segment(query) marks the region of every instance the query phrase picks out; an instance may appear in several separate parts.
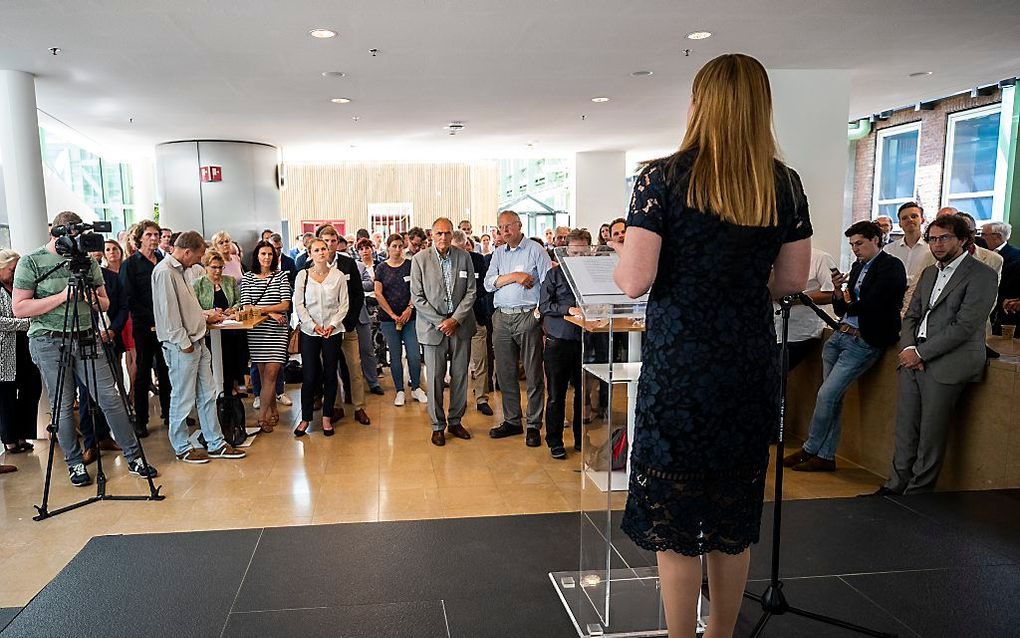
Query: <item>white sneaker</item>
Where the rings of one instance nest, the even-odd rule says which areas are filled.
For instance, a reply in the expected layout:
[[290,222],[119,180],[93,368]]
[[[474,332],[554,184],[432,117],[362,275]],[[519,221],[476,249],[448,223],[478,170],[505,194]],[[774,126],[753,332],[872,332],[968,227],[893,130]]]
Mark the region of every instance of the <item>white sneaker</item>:
[[253,409],[258,410],[260,407],[261,402],[260,401],[260,397],[256,397],[253,402]]
[[394,402],[394,406],[405,406],[405,391],[398,391],[395,398]]
[[291,399],[287,395],[283,394],[279,394],[277,397],[277,403],[286,406],[291,406],[293,403]]
[[421,388],[417,388],[412,391],[412,395],[414,399],[421,403],[427,403],[428,399],[427,400],[427,395]]

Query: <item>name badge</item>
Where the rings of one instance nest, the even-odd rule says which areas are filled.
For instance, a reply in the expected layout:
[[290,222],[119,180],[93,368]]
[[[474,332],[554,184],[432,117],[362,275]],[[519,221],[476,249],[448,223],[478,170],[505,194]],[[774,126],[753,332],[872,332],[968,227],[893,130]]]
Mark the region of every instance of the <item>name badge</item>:
[[409,282],[411,281],[411,277],[410,276],[407,276],[403,277],[403,279],[404,282]]
[[475,273],[474,277],[475,277],[476,280],[479,279],[480,275],[479,273]]
[[468,274],[467,271],[462,270],[460,271],[459,272],[459,278],[466,279],[468,278]]

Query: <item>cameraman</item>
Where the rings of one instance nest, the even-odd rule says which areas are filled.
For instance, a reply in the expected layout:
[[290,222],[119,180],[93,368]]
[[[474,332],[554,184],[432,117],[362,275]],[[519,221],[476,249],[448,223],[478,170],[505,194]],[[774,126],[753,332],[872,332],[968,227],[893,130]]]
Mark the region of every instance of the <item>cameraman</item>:
[[[75,310],[67,308],[66,301],[70,262],[57,251],[58,230],[63,227],[81,225],[83,220],[75,213],[66,211],[57,214],[52,223],[50,240],[46,245],[24,256],[19,263],[14,275],[13,309],[16,317],[31,319],[28,333],[32,358],[40,370],[49,395],[54,397],[61,360],[61,344],[72,336],[65,330],[73,327],[65,324],[65,314]],[[128,463],[129,472],[143,478],[157,476],[156,468],[146,465],[141,456],[141,451],[111,372],[103,357],[94,361],[95,376],[88,370],[89,381],[94,381],[91,394],[105,415]],[[86,370],[94,362],[81,360],[78,352],[73,352],[73,368],[65,376],[56,417],[57,437],[63,450],[72,485],[79,487],[90,485],[92,480],[85,468],[72,417],[76,376],[86,379]],[[98,312],[106,312],[110,305],[98,263],[82,251],[78,245],[72,252],[89,263],[83,283],[95,288]],[[85,302],[78,302],[79,338],[97,339],[91,323],[92,310]],[[79,230],[61,242],[66,246],[67,240],[77,243]],[[36,282],[57,265],[65,264]]]

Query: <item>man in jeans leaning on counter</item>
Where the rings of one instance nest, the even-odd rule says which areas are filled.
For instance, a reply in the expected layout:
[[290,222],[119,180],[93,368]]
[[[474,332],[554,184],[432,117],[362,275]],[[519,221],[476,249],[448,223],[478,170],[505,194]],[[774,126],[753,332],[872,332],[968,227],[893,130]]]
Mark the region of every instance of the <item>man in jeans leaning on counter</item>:
[[842,402],[849,385],[877,361],[885,349],[898,341],[901,324],[900,313],[907,284],[906,272],[902,261],[880,249],[881,231],[873,221],[859,221],[844,232],[857,259],[853,265],[848,280],[838,271],[833,272],[833,308],[841,318],[838,331],[834,332],[823,347],[823,381],[817,395],[808,438],[801,449],[785,457],[784,465],[798,471],[832,471],[836,470],[835,453],[840,440]]
[[[171,250],[152,271],[152,296],[157,338],[160,342],[168,365],[172,389],[169,413],[169,438],[178,460],[188,463],[208,463],[210,458],[231,459],[243,458],[246,453],[225,443],[216,412],[216,395],[218,390],[213,381],[210,352],[205,343],[208,323],[218,322],[223,317],[218,309],[204,311],[198,302],[196,294],[184,277],[185,271],[201,261],[206,249],[204,238],[197,231],[186,231],[178,237]],[[197,409],[200,426],[207,443],[209,452],[191,446],[188,437],[186,418],[193,408]]]

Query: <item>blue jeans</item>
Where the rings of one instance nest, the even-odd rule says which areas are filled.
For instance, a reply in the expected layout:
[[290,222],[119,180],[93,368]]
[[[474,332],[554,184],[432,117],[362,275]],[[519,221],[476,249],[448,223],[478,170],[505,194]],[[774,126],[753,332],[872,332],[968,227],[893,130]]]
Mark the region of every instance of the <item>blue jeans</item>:
[[823,381],[817,395],[815,409],[812,417],[808,441],[803,446],[804,451],[827,460],[833,460],[839,443],[841,432],[841,410],[844,396],[851,383],[875,363],[881,356],[883,350],[871,346],[859,337],[855,337],[836,331],[824,345],[822,354],[823,366]]
[[184,354],[176,344],[162,343],[163,351],[169,370],[172,390],[169,414],[169,438],[176,454],[183,454],[192,448],[188,438],[186,419],[192,408],[196,409],[200,426],[210,451],[220,449],[225,443],[216,410],[216,397],[219,389],[215,386],[212,374],[212,356],[203,339],[194,343],[194,352]]
[[[75,377],[85,379],[86,363],[90,364],[88,371],[93,398],[105,416],[117,442],[122,448],[126,460],[132,461],[140,457],[141,453],[133,428],[108,365],[104,359],[95,360],[95,378],[92,377],[92,361],[86,362],[74,355],[73,369],[64,381],[58,404],[57,422],[59,426],[57,437],[68,467],[82,463],[82,451],[74,428],[72,414],[76,384]],[[45,386],[51,398],[55,396],[57,379],[61,361],[60,347],[61,339],[49,336],[38,336],[29,338],[29,349],[34,362],[41,372]]]
[[395,389],[399,392],[404,390],[404,372],[402,358],[402,346],[406,353],[408,363],[411,387],[412,391],[419,388],[420,383],[421,363],[419,345],[417,338],[415,319],[403,326],[402,330],[398,331],[395,322],[389,321],[381,321],[380,326],[387,344],[390,358],[390,367]]

